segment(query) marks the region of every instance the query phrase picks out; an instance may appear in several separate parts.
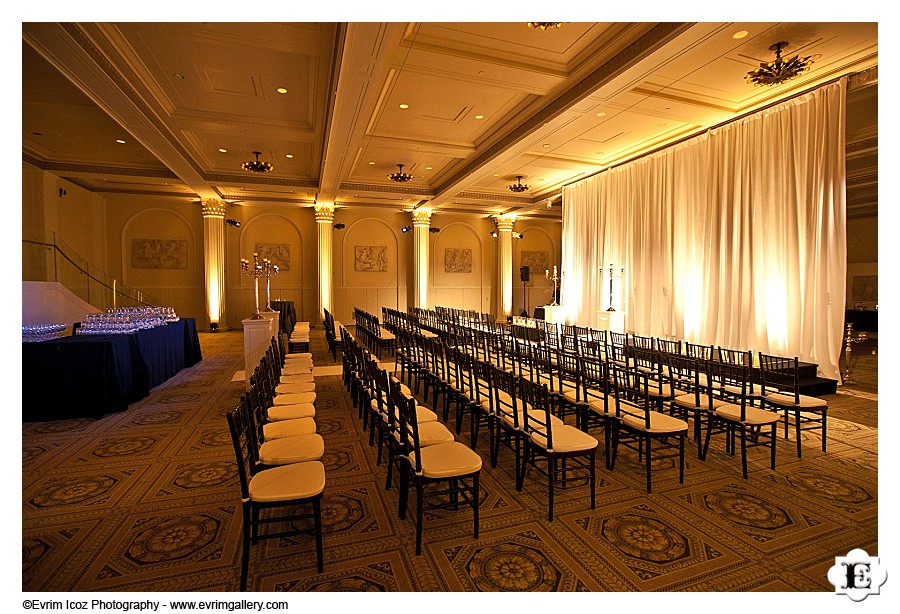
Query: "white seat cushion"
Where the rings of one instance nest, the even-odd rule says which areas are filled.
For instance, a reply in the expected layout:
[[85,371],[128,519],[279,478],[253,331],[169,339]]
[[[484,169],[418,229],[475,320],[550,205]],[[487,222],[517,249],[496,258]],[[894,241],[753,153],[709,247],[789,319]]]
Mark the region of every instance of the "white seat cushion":
[[281,373],[282,377],[286,375],[297,375],[312,374],[313,367],[310,365],[287,365],[283,367]]
[[[706,409],[709,407],[707,395],[701,394],[699,406],[696,403],[696,396],[690,392],[676,395],[671,402],[680,407],[690,409]],[[713,399],[713,409],[720,407],[725,404],[725,400]]]
[[296,353],[289,353],[285,355],[285,360],[307,360],[312,361],[313,357],[312,353],[308,352],[300,353],[294,352]]
[[431,421],[420,423],[418,427],[420,447],[424,447],[454,441],[454,437],[451,431],[442,423],[438,421]]
[[296,393],[282,394],[275,397],[272,403],[276,406],[299,404],[311,404],[315,402],[316,398],[316,392],[298,392]]
[[268,502],[287,501],[312,497],[323,492],[325,485],[325,467],[320,461],[309,461],[276,467],[258,472],[251,480],[249,486],[250,500],[257,502]]
[[280,438],[264,442],[258,453],[260,463],[264,465],[275,466],[320,459],[324,453],[324,441],[320,434],[312,434],[300,435]]
[[287,405],[270,407],[267,411],[267,415],[270,422],[303,418],[314,418],[316,414],[315,406],[311,403],[305,403],[303,404]]
[[827,407],[827,402],[820,398],[804,395],[799,395],[799,405],[795,403],[794,395],[781,393],[766,393],[765,400],[770,403],[779,407],[798,407],[804,409],[812,410]]
[[[563,424],[552,424],[553,449],[549,452],[564,453],[590,450],[597,447],[599,443],[597,439],[591,435],[572,426]],[[531,440],[539,446],[546,449],[547,443],[546,433],[543,431],[536,431],[531,433]]]
[[295,374],[288,375],[282,374],[279,380],[279,383],[284,384],[303,383],[314,382],[314,376],[310,371],[309,373]]
[[688,425],[685,421],[678,418],[654,411],[649,412],[650,420],[650,426],[649,431],[646,427],[643,415],[624,414],[622,417],[622,423],[634,429],[652,433],[675,433],[687,430]]
[[[462,443],[453,441],[420,448],[421,465],[422,469],[420,475],[430,478],[448,478],[466,475],[480,471],[482,464],[481,456]],[[415,468],[414,452],[407,457]]]
[[[780,420],[779,414],[755,407],[747,406],[745,409],[745,424],[756,426],[771,424]],[[740,406],[726,403],[715,411],[716,415],[723,419],[734,422],[740,422]]]
[[267,423],[263,425],[263,435],[267,441],[281,438],[316,433],[317,427],[314,419],[310,417],[291,419]]
[[306,382],[302,383],[282,383],[276,386],[276,395],[299,393],[314,392],[316,387],[315,382]]

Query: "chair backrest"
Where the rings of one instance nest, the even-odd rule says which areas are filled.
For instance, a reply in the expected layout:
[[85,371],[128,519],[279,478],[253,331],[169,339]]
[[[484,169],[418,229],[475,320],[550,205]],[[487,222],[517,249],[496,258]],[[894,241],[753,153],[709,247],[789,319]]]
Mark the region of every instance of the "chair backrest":
[[735,365],[744,365],[748,367],[752,367],[752,351],[748,350],[738,350],[720,347],[717,347],[716,352],[718,358],[718,362]]
[[548,387],[530,381],[522,377],[519,381],[522,405],[525,410],[521,412],[523,419],[523,428],[526,435],[538,439],[545,439],[546,450],[553,450],[552,410]]
[[628,335],[625,333],[621,333],[610,331],[608,335],[608,340],[610,345],[623,347],[628,344]]
[[615,416],[620,419],[627,414],[644,420],[645,427],[649,429],[650,421],[650,398],[647,392],[647,374],[637,369],[632,365],[624,365],[613,362],[608,364],[610,384],[615,404]]
[[255,453],[252,426],[246,404],[246,396],[242,396],[241,400],[237,407],[228,412],[227,419],[236,459],[241,488],[241,497],[243,502],[249,501],[249,482],[255,471]]
[[681,340],[675,340],[660,338],[656,338],[657,349],[661,352],[668,354],[678,355],[682,354]]
[[557,354],[556,366],[557,384],[556,390],[562,393],[565,389],[564,385],[576,387],[578,401],[580,401],[580,381],[581,371],[579,363],[581,359],[578,355],[560,350]]
[[[494,365],[488,362],[480,360],[471,360],[471,367],[472,377],[471,381],[473,396],[472,401],[479,405],[486,400],[491,405],[494,401],[492,400]],[[492,405],[490,406],[493,411]]]
[[669,378],[674,388],[686,393],[690,393],[694,394],[694,405],[699,407],[702,388],[700,384],[700,374],[704,367],[702,362],[698,359],[682,355],[667,353],[662,356],[668,371]]
[[684,352],[687,356],[698,359],[702,361],[708,361],[713,359],[713,345],[708,345],[696,344],[688,342],[684,342]]
[[650,350],[655,349],[655,338],[647,336],[643,336],[632,334],[630,337],[631,346],[632,345],[636,347]]
[[761,392],[763,396],[769,391],[775,391],[794,396],[794,403],[799,404],[800,400],[799,371],[799,357],[781,357],[759,353],[760,362]]
[[492,411],[498,418],[506,418],[517,429],[521,428],[519,407],[521,407],[519,397],[520,393],[519,378],[513,373],[495,367],[493,372]]
[[413,468],[416,473],[421,473],[421,465],[419,427],[416,412],[416,402],[414,398],[403,395],[399,390],[399,384],[391,382],[392,391],[391,396],[393,407],[389,412],[393,418],[396,413],[397,421],[397,430],[396,434],[401,448],[401,454],[406,455],[413,463]]
[[607,363],[600,357],[589,355],[580,357],[579,364],[581,371],[580,382],[582,389],[581,399],[589,403],[594,401],[603,400],[605,404],[608,400],[609,385],[608,368]]
[[749,399],[750,383],[750,369],[749,365],[726,363],[715,361],[708,361],[706,365],[708,398],[708,409],[711,413],[714,409],[714,401],[723,400],[738,405],[741,410],[740,421],[746,420],[746,408]]

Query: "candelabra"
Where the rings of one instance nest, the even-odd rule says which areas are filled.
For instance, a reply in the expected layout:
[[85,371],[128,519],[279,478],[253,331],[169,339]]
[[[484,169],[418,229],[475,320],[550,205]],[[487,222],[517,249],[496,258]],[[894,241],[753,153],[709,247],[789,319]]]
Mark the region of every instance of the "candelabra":
[[[609,268],[609,307],[606,311],[612,312],[616,311],[613,306],[613,279],[617,277],[624,278],[624,265],[620,270],[620,275],[615,275],[614,271],[614,267],[612,263],[610,263]],[[600,267],[601,278],[603,275],[603,267]]]
[[266,257],[263,261],[263,274],[266,279],[266,306],[265,310],[269,312],[274,311],[271,307],[270,290],[270,280],[278,275],[279,269],[278,265],[274,264]]
[[549,306],[559,306],[556,299],[557,295],[557,290],[560,279],[556,265],[553,265],[552,276],[550,274],[550,270],[545,270],[545,277],[553,282],[553,289],[552,302]]
[[853,383],[850,376],[850,369],[852,346],[854,343],[858,343],[866,341],[868,337],[866,332],[853,333],[853,323],[847,323],[846,325],[845,340],[845,371],[843,379],[843,384],[851,384]]
[[241,258],[241,273],[253,277],[254,283],[255,313],[249,318],[256,320],[263,319],[263,316],[260,316],[258,287],[259,283],[259,278],[264,275],[263,265],[259,261],[257,253],[254,253],[252,266],[249,259]]

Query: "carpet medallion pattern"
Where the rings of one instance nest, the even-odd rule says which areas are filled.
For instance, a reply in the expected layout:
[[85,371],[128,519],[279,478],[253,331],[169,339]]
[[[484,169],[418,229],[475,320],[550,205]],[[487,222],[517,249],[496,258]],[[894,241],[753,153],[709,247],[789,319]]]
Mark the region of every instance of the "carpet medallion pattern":
[[[767,450],[749,449],[749,480],[742,479],[740,457],[725,453],[724,439],[713,437],[706,461],[698,460],[695,440],[687,440],[684,484],[673,458],[653,462],[653,494],[646,494],[645,466],[631,450],[620,450],[615,470],[608,472],[602,462],[603,435],[598,429],[597,506],[591,510],[587,485],[575,484],[556,490],[553,521],[547,521],[547,484],[537,471],[528,472],[522,492],[515,491],[514,454],[503,446],[497,468],[490,468],[487,435],[483,429],[476,450],[482,457],[479,539],[474,540],[471,509],[426,512],[422,556],[415,555],[415,508],[412,500],[405,520],[398,519],[399,485],[385,490],[386,462],[381,464],[335,366],[320,329],[313,329],[310,342],[316,366],[316,427],[325,440],[326,491],[322,500],[325,570],[317,574],[313,538],[305,535],[261,542],[251,548],[249,588],[254,591],[365,592],[453,591],[479,592],[680,591],[834,591],[825,574],[836,558],[857,547],[878,554],[878,467],[877,392],[830,394],[828,452],[822,453],[819,434],[803,433],[803,457],[797,458],[794,434],[787,440],[780,424],[775,471],[770,469]],[[22,588],[26,591],[237,591],[241,546],[241,508],[234,454],[225,418],[245,389],[234,373],[244,370],[241,332],[200,333],[204,360],[170,379],[125,411],[98,418],[22,424]],[[468,421],[456,439],[468,445]],[[311,529],[311,518],[296,521],[299,528]],[[457,430],[452,411],[448,427]],[[855,411],[866,419],[853,421]]]

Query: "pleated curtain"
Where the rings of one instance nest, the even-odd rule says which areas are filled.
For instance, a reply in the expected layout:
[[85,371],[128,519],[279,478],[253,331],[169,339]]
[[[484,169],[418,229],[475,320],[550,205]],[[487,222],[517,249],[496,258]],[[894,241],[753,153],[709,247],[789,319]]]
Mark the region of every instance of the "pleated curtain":
[[625,312],[626,330],[641,334],[789,356],[819,364],[821,376],[838,379],[845,305],[846,251],[845,88],[844,79],[638,160],[563,188],[562,304],[570,322],[597,327],[601,312],[609,307],[610,264],[613,269],[613,308]]

